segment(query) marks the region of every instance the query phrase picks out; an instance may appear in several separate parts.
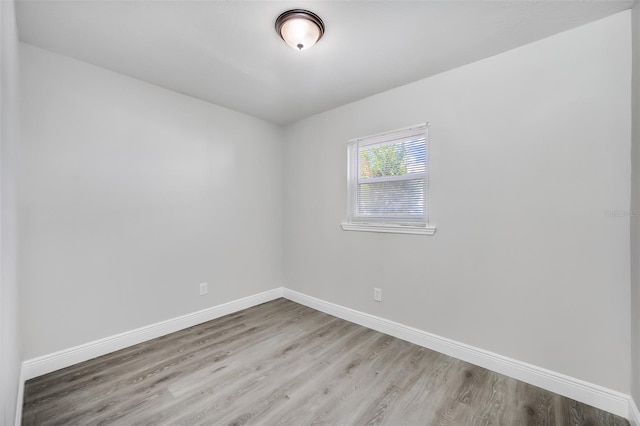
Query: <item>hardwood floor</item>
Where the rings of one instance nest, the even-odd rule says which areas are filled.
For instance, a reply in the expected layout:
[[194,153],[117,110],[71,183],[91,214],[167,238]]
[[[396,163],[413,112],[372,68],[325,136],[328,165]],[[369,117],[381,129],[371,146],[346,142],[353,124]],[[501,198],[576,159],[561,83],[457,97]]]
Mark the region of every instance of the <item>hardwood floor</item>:
[[562,425],[629,425],[625,419],[479,367],[348,322],[283,299],[273,301],[27,381],[23,412],[23,425],[232,425],[255,424],[442,425],[462,426],[469,425]]

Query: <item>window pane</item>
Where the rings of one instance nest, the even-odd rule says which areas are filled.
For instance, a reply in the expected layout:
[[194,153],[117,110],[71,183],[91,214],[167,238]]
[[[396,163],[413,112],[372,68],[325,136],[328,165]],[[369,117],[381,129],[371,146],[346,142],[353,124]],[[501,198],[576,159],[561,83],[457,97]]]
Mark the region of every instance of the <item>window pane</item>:
[[350,141],[348,149],[348,195],[347,216],[349,221],[367,223],[386,223],[422,226],[428,223],[428,135],[426,125],[383,133]]
[[401,141],[384,144],[366,145],[359,147],[359,178],[361,179],[400,176],[413,173],[425,173],[426,169],[426,146],[424,137],[419,139]]
[[424,191],[425,179],[416,179],[393,181],[387,181],[371,183],[364,183],[358,184],[357,193],[357,216],[381,216],[394,218],[420,218],[424,216]]

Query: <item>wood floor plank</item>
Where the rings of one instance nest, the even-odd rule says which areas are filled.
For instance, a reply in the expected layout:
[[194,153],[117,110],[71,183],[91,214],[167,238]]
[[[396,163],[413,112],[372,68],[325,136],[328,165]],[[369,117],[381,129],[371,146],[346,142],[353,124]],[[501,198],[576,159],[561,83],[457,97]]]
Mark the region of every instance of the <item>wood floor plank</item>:
[[290,425],[415,425],[596,426],[629,426],[625,419],[479,367],[342,320],[284,299],[279,299],[30,380],[25,385],[22,425],[243,425],[247,424]]

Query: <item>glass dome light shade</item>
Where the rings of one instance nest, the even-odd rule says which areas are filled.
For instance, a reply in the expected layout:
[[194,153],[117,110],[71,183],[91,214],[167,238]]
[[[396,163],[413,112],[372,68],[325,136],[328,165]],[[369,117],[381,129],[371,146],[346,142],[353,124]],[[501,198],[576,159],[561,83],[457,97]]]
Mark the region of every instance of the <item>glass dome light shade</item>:
[[294,9],[281,14],[276,21],[276,30],[285,42],[291,47],[296,50],[304,50],[313,46],[324,34],[324,25],[321,19],[316,15],[309,11],[298,9]]

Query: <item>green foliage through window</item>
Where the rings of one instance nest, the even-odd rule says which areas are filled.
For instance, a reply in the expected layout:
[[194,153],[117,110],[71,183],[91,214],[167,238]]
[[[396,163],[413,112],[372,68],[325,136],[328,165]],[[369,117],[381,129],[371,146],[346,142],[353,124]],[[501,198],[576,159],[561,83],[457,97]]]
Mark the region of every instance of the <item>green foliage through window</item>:
[[389,176],[400,176],[407,173],[407,168],[405,158],[407,155],[407,150],[403,143],[385,145],[373,148],[360,149],[360,178],[384,177]]

